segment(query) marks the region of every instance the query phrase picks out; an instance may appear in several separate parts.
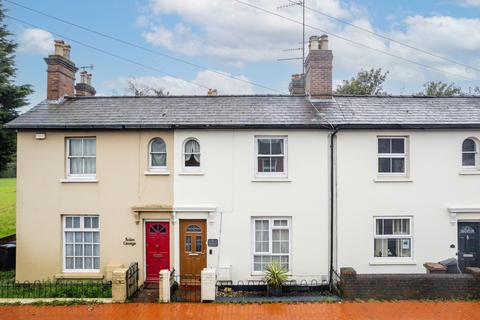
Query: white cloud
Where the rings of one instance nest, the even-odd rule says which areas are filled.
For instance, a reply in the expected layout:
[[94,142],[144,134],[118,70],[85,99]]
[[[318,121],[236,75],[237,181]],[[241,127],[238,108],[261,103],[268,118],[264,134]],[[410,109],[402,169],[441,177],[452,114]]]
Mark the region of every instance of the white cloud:
[[[273,62],[279,58],[292,56],[292,52],[282,52],[282,49],[298,46],[301,38],[301,26],[270,14],[265,13],[233,1],[217,0],[151,0],[150,7],[153,13],[149,18],[150,25],[144,29],[143,38],[149,43],[183,55],[218,59],[238,67],[251,62]],[[390,54],[390,56],[343,40],[331,35],[330,45],[334,52],[334,71],[348,79],[361,69],[376,68],[380,67],[391,72],[387,79],[397,83],[397,87],[420,87],[423,82],[430,80],[461,81],[465,78],[478,79],[478,72],[386,40],[352,27],[327,18],[317,13],[307,10],[307,23],[319,29],[306,28],[307,35],[322,34],[323,30]],[[449,16],[409,16],[392,24],[391,29],[379,29],[374,27],[368,8],[350,4],[339,0],[311,0],[307,5],[327,14],[348,21],[365,29],[391,37],[399,41],[469,65],[480,67],[480,19],[457,18]],[[277,10],[278,2],[267,0],[241,0],[297,20],[301,20],[301,9],[295,6],[288,8]],[[176,16],[180,22],[171,26],[162,21],[163,15]],[[422,67],[417,64],[424,64],[456,75],[439,73]],[[393,57],[393,55],[417,62],[415,64]],[[480,0],[463,0],[471,4],[480,3]]]
[[[207,88],[217,89],[220,95],[235,94],[253,94],[254,92],[252,85],[246,82],[249,79],[243,75],[235,76],[238,80],[231,78],[229,73],[218,71],[207,70],[198,72],[195,78],[189,82],[176,78],[168,76],[162,77],[149,76],[135,77],[135,82],[140,86],[144,86],[163,89],[171,95],[207,95]],[[118,77],[105,83],[104,86],[109,89],[115,94],[127,94],[128,81],[133,78],[129,77]],[[200,86],[195,85],[200,84]]]
[[461,5],[469,7],[472,6],[480,6],[480,0],[458,0],[458,1]]
[[[211,56],[223,59],[231,63],[240,65],[245,62],[272,61],[291,54],[281,52],[284,48],[296,47],[301,40],[301,26],[264,13],[236,2],[220,0],[197,0],[193,1],[185,0],[174,1],[166,0],[151,0],[151,9],[158,18],[164,15],[176,15],[180,17],[182,22],[172,26],[168,26],[160,22],[146,30],[143,34],[144,38],[148,43],[190,56]],[[329,14],[342,18],[350,18],[350,13],[341,6],[339,0],[331,0],[325,1],[317,0],[309,4]],[[277,2],[266,0],[255,1],[249,0],[251,4],[257,5],[301,21],[301,10],[298,6],[277,10]],[[307,19],[310,23],[325,28],[335,28],[335,24],[309,11]]]
[[42,29],[34,28],[28,28],[23,31],[19,36],[18,40],[19,46],[18,51],[19,53],[47,55],[53,51],[53,43],[54,39],[51,33]]

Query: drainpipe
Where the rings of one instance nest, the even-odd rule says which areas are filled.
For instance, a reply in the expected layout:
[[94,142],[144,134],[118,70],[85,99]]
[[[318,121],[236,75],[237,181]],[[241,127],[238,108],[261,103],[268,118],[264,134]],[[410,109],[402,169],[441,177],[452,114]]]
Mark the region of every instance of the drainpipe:
[[334,229],[335,195],[335,164],[334,162],[335,158],[334,154],[335,148],[334,140],[339,130],[333,126],[332,127],[333,131],[330,137],[330,258],[329,279],[329,283],[330,289],[332,288],[333,278],[334,260],[333,256],[334,252]]

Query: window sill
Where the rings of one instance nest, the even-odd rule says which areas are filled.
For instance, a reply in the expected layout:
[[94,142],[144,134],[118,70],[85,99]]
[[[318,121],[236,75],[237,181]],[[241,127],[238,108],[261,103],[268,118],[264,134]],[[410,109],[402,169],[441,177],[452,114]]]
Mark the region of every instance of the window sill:
[[204,174],[203,172],[199,171],[197,172],[181,172],[177,175],[192,176],[203,176]]
[[368,263],[371,265],[417,265],[417,261],[409,259],[407,260],[397,260],[387,259],[385,260],[373,260]]
[[104,278],[104,274],[97,272],[86,272],[84,273],[65,273],[55,274],[55,279],[96,279],[100,280]]
[[148,171],[144,172],[144,175],[147,176],[166,176],[170,175],[170,172],[166,171]]
[[69,178],[65,179],[61,179],[60,182],[63,183],[97,183],[99,182],[98,179],[94,178]]
[[385,176],[384,176],[380,176],[372,180],[376,183],[386,183],[405,182],[413,182],[413,179],[406,177]]
[[459,173],[459,175],[480,175],[480,170],[477,170],[473,169],[471,170],[461,170]]
[[252,179],[251,182],[291,182],[291,179],[289,179],[285,177],[256,177]]

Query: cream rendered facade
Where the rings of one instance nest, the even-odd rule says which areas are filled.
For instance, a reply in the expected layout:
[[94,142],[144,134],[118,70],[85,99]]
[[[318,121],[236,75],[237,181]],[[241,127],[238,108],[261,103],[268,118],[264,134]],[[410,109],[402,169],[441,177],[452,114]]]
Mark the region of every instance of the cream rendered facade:
[[[174,205],[175,219],[207,219],[207,238],[219,240],[219,247],[208,247],[207,266],[218,269],[218,275],[221,280],[245,281],[251,279],[261,279],[262,274],[253,272],[253,232],[252,217],[289,217],[291,222],[290,235],[290,273],[293,279],[301,280],[306,279],[327,280],[329,269],[329,168],[328,158],[329,130],[249,130],[245,129],[217,130],[185,130],[174,130],[175,153],[174,158]],[[257,136],[286,137],[288,145],[288,178],[255,178],[255,140]],[[187,138],[195,138],[200,143],[201,157],[201,169],[197,172],[184,172],[182,149]],[[176,264],[175,269],[181,271]]]
[[[360,273],[425,273],[424,262],[435,262],[456,256],[458,248],[457,237],[457,222],[462,221],[480,221],[480,176],[478,170],[462,170],[462,142],[467,138],[480,138],[480,130],[404,130],[398,131],[376,130],[342,130],[337,133],[336,140],[337,178],[336,191],[337,197],[336,202],[337,208],[336,235],[337,267],[353,267]],[[412,217],[412,258],[374,258],[374,217]],[[407,177],[377,176],[377,139],[379,137],[407,137]]]
[[[18,136],[17,221],[17,263],[16,276],[19,281],[59,278],[101,278],[106,276],[107,266],[127,266],[132,262],[138,262],[141,271],[140,280],[144,280],[144,219],[150,219],[171,221],[171,209],[173,202],[173,174],[149,175],[148,176],[148,145],[152,138],[159,137],[165,141],[167,149],[167,171],[173,173],[173,132],[167,130],[77,131],[47,131],[45,140],[36,140],[36,131],[19,131]],[[63,269],[62,219],[63,215],[98,215],[100,232],[100,269],[98,273],[81,273],[71,274]],[[66,180],[66,139],[70,137],[96,137],[96,182],[77,182]],[[135,245],[123,245],[126,237],[134,239]],[[171,250],[170,262],[174,260],[173,250]],[[138,209],[138,215],[134,215],[133,207]]]

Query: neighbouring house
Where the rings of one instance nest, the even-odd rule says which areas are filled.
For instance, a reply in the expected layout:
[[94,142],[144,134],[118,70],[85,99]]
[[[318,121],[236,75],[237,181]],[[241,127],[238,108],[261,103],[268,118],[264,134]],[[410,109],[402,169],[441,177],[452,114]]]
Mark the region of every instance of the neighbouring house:
[[157,281],[160,269],[170,269],[181,275],[197,275],[205,267],[216,268],[218,280],[244,281],[261,278],[264,267],[273,260],[285,267],[293,279],[329,282],[332,270],[347,266],[364,273],[423,272],[423,262],[458,257],[461,266],[480,266],[480,98],[470,97],[442,98],[395,96],[337,96],[332,93],[332,55],[326,36],[310,38],[305,75],[293,75],[289,95],[219,95],[213,90],[204,96],[128,97],[96,97],[89,73],[82,73],[80,83],[75,84],[76,66],[70,59],[70,47],[61,41],[55,43],[55,53],[46,58],[48,69],[47,99],[7,125],[18,131],[17,280],[33,280],[51,278],[105,278],[113,268],[139,262],[141,281]]

